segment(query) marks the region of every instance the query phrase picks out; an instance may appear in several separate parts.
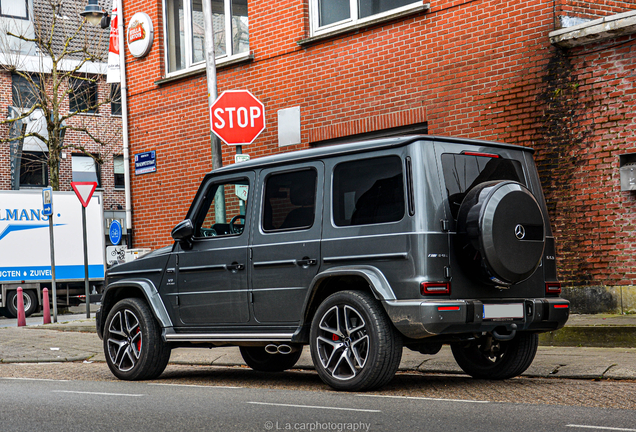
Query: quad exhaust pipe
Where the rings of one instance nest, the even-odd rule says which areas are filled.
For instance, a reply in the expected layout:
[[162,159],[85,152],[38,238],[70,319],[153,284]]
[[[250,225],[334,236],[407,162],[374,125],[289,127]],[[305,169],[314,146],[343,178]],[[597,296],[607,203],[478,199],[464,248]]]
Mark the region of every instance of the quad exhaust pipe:
[[275,345],[277,344],[269,344],[265,346],[265,351],[269,354],[282,354],[286,355],[291,353],[297,351],[298,347],[293,347],[289,345],[285,344]]

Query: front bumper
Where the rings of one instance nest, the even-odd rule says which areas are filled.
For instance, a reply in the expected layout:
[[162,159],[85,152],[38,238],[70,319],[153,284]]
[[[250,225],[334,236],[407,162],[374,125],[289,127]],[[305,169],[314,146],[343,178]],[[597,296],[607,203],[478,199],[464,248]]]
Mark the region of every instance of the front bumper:
[[383,306],[396,328],[406,337],[417,339],[439,335],[446,335],[488,332],[500,327],[511,328],[511,324],[515,324],[517,331],[545,332],[563,328],[569,316],[569,301],[559,298],[547,299],[509,299],[493,301],[486,301],[487,304],[498,304],[523,303],[524,313],[522,318],[512,318],[484,319],[484,302],[477,300],[400,300],[383,302]]

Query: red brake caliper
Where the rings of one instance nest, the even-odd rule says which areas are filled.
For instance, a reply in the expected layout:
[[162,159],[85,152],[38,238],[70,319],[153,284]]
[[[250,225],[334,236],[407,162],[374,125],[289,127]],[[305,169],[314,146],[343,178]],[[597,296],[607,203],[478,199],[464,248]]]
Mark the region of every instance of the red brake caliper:
[[[141,352],[141,348],[142,342],[141,337],[140,337],[137,342],[137,346],[138,352]],[[140,329],[138,329],[137,334],[139,334],[141,333]]]
[[337,341],[339,340],[339,336],[335,334],[332,335],[332,339],[333,341]]

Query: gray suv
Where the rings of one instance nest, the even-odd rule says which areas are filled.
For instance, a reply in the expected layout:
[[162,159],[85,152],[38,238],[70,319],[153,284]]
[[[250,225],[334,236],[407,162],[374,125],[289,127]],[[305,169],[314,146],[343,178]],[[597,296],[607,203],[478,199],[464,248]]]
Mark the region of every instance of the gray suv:
[[134,261],[109,269],[101,308],[97,315],[97,327],[111,372],[122,380],[156,379],[166,367],[172,348],[238,346],[247,365],[258,371],[282,371],[294,367],[305,344],[310,346],[314,366],[324,382],[338,390],[361,391],[380,387],[392,379],[400,363],[403,347],[426,354],[435,354],[448,343],[459,366],[474,378],[507,379],[523,373],[535,358],[539,333],[561,328],[568,319],[569,303],[559,297],[561,288],[556,276],[555,245],[531,149],[498,143],[432,136],[410,136],[313,149],[265,157],[215,170],[205,177],[184,219],[171,231],[175,243]]

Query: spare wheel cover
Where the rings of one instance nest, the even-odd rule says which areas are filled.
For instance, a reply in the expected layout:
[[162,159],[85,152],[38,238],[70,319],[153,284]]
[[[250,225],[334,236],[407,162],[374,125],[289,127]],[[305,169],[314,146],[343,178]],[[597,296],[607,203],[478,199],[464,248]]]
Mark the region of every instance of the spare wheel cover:
[[507,181],[496,184],[487,194],[479,213],[479,234],[480,249],[488,267],[495,277],[512,284],[520,282],[530,277],[540,264],[545,244],[545,222],[543,214],[537,201],[529,190],[524,186],[515,182]]

